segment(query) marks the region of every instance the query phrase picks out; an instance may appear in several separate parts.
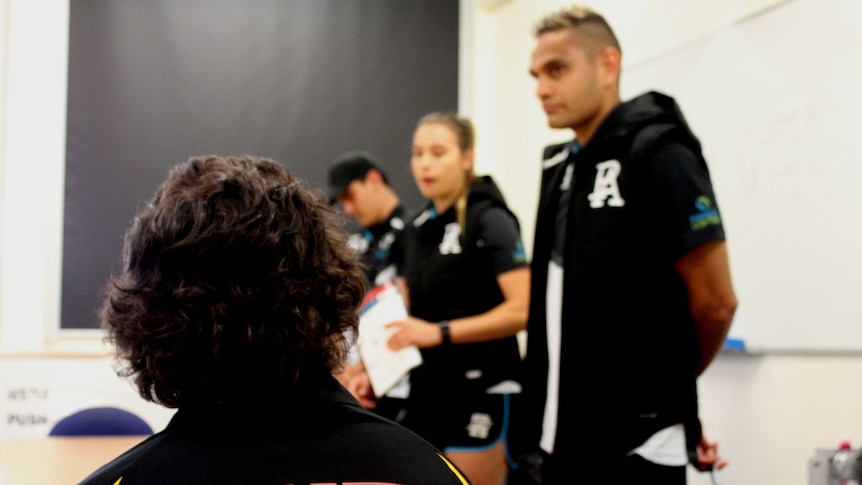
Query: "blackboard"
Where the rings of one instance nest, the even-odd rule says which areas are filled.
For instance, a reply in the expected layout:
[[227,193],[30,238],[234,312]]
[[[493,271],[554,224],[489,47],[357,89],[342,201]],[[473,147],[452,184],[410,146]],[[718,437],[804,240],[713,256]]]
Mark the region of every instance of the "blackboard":
[[751,352],[862,353],[862,178],[862,52],[862,30],[858,27],[862,6],[858,0],[792,0],[671,52],[627,68],[622,75],[624,97],[630,97],[647,90],[658,90],[674,96],[703,144],[727,231],[733,281],[740,303],[730,336],[742,340]]
[[195,155],[257,155],[275,158],[311,185],[324,187],[328,162],[345,150],[363,148],[377,155],[393,186],[407,206],[414,209],[422,201],[409,170],[412,134],[419,117],[431,111],[457,109],[459,12],[458,0],[258,0],[251,3],[233,0],[71,0],[70,5],[68,101],[61,308],[61,329],[95,328],[104,284],[119,267],[124,232],[140,206],[150,198],[170,167]]

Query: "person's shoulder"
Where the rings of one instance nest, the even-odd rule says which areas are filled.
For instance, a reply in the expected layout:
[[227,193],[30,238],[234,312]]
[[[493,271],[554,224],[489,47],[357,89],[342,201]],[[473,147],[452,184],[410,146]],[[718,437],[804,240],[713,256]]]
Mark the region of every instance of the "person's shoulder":
[[117,464],[115,460],[105,464],[79,483],[79,485],[114,485],[122,480],[123,474],[125,467]]
[[551,169],[562,167],[564,162],[568,159],[573,141],[555,144],[544,147],[541,166],[543,171],[543,176],[555,172]]
[[653,158],[662,158],[668,156],[691,158],[698,158],[695,148],[681,139],[671,136],[667,136],[655,143],[655,147],[652,153]]
[[701,150],[700,142],[692,131],[675,100],[668,96],[655,92],[650,92],[626,103],[628,116],[625,125],[630,138],[629,158],[637,160],[654,155],[657,150],[672,146],[672,150],[692,153],[696,157],[700,156]]
[[547,162],[548,160],[558,156],[562,153],[566,156],[568,155],[566,151],[572,142],[564,142],[545,146],[543,150],[543,162]]
[[646,166],[659,173],[669,170],[677,170],[687,168],[706,169],[706,162],[698,146],[689,140],[680,130],[668,129],[663,132],[661,136],[653,140],[650,145],[639,149],[638,157]]
[[400,478],[405,483],[411,483],[418,479],[426,480],[435,477],[429,482],[444,484],[456,484],[467,483],[460,474],[452,463],[447,460],[443,454],[429,443],[411,431],[394,423],[395,428],[386,430],[376,435],[372,443],[380,443],[391,440],[384,451],[387,458],[388,465],[393,473],[407,472]]
[[516,228],[518,223],[517,219],[513,213],[506,207],[499,205],[487,205],[477,217],[480,228],[491,228],[501,226],[507,226],[514,223]]
[[671,123],[663,123],[657,122],[643,127],[634,134],[628,153],[628,159],[637,164],[642,164],[653,169],[659,169],[664,166],[675,166],[681,162],[705,165],[698,141],[690,135],[689,131],[683,126]]
[[397,235],[401,233],[405,228],[410,219],[410,215],[406,209],[402,205],[398,205],[392,212],[387,220],[388,227],[390,231]]
[[382,418],[368,411],[354,408],[348,412],[352,415],[353,425],[343,428],[346,432],[340,437],[341,445],[333,444],[332,450],[339,448],[338,453],[343,459],[356,464],[368,463],[374,465],[377,475],[387,477],[395,483],[414,483],[418,480],[430,483],[451,484],[463,484],[467,483],[453,465],[432,445],[417,434],[401,425]]
[[405,223],[405,232],[410,231],[415,231],[429,221],[435,218],[436,216],[433,206],[430,201],[421,207],[412,211],[406,212]]
[[145,455],[152,449],[158,445],[158,443],[164,439],[164,433],[159,433],[150,437],[107,463],[95,471],[81,482],[79,485],[116,485],[140,460]]

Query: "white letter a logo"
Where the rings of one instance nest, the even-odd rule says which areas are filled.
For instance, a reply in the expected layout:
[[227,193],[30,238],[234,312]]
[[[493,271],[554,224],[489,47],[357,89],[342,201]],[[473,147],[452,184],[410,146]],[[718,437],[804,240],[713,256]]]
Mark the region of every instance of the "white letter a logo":
[[461,231],[461,227],[456,221],[445,225],[443,239],[439,245],[439,251],[441,255],[461,254],[462,250],[459,242],[459,238]]
[[593,192],[588,195],[591,208],[599,208],[604,207],[606,202],[610,207],[622,207],[626,203],[620,194],[617,179],[621,171],[621,164],[616,160],[607,160],[596,165],[597,172]]

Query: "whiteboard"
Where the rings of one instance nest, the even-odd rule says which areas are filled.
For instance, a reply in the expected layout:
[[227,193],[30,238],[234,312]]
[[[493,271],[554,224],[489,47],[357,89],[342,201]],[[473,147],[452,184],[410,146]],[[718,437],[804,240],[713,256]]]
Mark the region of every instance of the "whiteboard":
[[649,90],[659,90],[676,98],[693,129],[703,144],[727,232],[733,282],[740,303],[730,336],[744,340],[747,350],[769,352],[862,353],[862,28],[862,0],[793,0],[676,50],[624,70],[621,80],[625,99]]

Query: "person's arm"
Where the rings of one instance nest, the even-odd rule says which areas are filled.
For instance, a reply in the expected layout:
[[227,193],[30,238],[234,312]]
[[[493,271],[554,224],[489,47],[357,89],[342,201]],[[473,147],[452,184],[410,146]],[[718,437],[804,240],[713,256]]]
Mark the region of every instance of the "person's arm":
[[371,388],[369,379],[362,362],[360,361],[353,363],[346,363],[342,372],[335,377],[354,397],[365,409],[373,409],[377,406],[374,394]]
[[[450,336],[453,344],[469,343],[493,340],[512,336],[525,328],[528,314],[530,269],[524,266],[497,275],[497,281],[503,295],[504,301],[486,312],[474,316],[450,320]],[[395,329],[388,342],[389,348],[396,350],[411,345],[415,345],[421,348],[434,347],[442,344],[442,335],[438,322],[429,322],[410,316],[406,321],[393,322],[388,326]]]
[[737,300],[732,286],[726,245],[724,241],[713,241],[695,247],[684,254],[675,264],[675,268],[687,287],[690,311],[695,323],[700,350],[700,356],[697,366],[697,375],[701,374],[713,360],[722,346],[729,330],[737,305]]
[[406,309],[409,311],[410,307],[410,299],[408,287],[404,277],[398,277],[396,281],[397,286],[400,292]]

